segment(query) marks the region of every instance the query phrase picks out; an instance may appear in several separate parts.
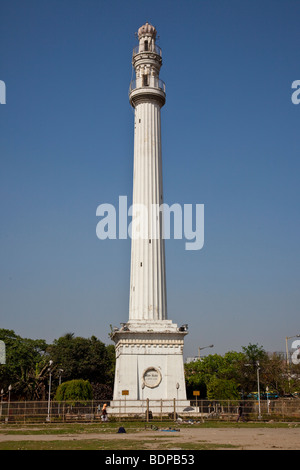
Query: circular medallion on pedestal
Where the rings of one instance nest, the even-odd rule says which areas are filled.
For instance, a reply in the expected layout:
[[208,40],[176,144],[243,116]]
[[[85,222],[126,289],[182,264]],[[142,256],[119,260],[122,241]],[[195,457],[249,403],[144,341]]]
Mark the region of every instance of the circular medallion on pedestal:
[[146,387],[153,388],[157,387],[160,383],[162,379],[162,377],[161,373],[158,368],[153,367],[149,367],[144,371],[143,376],[143,383],[144,383]]

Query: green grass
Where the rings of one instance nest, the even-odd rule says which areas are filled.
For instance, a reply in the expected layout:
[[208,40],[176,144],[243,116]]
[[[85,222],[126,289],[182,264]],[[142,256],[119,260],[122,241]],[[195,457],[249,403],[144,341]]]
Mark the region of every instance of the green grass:
[[[173,422],[167,421],[163,422],[159,421],[153,421],[150,423],[146,423],[139,421],[133,422],[109,422],[104,424],[100,423],[84,423],[46,424],[30,425],[14,424],[4,425],[0,427],[0,434],[44,435],[59,434],[72,434],[109,433],[116,433],[119,427],[122,426],[126,429],[127,433],[136,433],[155,426],[159,429],[165,429],[170,428],[174,429],[195,428],[285,428],[290,427],[290,423],[268,422],[238,422],[206,421],[203,423],[197,423],[193,424],[187,423],[182,423],[178,424]],[[300,422],[294,425],[300,426]]]
[[139,423],[119,423],[94,424],[85,423],[87,424],[74,423],[72,424],[59,424],[61,425],[54,424],[28,425],[12,425],[0,427],[0,434],[9,434],[36,435],[67,434],[77,434],[104,433],[116,433],[119,427],[123,426],[131,432],[136,432],[146,428]]
[[201,441],[194,443],[166,442],[166,440],[154,438],[156,439],[134,440],[126,440],[119,441],[114,439],[110,440],[86,439],[87,440],[53,441],[24,441],[12,442],[14,441],[0,443],[0,450],[112,450],[116,451],[121,450],[169,450],[174,448],[175,445],[177,450],[205,450],[230,449],[237,447],[229,444],[214,444]]

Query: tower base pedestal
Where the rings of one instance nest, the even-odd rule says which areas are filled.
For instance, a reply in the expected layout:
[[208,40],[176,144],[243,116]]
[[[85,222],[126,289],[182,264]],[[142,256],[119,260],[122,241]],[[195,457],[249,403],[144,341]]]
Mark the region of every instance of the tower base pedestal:
[[173,399],[182,410],[190,405],[186,398],[186,392],[183,361],[183,353],[184,337],[188,332],[183,328],[178,328],[171,320],[151,321],[137,321],[130,321],[122,328],[114,332],[112,338],[116,343],[116,367],[113,400],[110,406],[109,413],[115,411],[120,413],[120,408],[126,407],[126,413],[146,412],[147,406],[147,399],[151,402],[153,407],[161,412],[161,405],[165,408],[164,412],[174,412],[174,406]]

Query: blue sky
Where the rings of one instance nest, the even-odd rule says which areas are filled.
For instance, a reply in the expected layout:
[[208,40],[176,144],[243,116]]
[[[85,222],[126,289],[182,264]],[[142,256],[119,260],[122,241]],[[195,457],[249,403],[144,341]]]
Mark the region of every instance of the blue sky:
[[117,326],[128,318],[130,262],[130,240],[99,240],[96,236],[96,207],[102,203],[117,204],[120,195],[132,196],[133,144],[133,113],[128,101],[128,87],[132,76],[131,53],[137,42],[134,33],[146,20],[156,26],[163,55],[163,65],[160,76],[166,83],[167,100],[162,112],[162,135],[164,198],[167,204],[205,204],[205,242],[202,251],[185,251],[185,240],[168,240],[166,244],[168,315],[176,324],[188,323],[190,332],[185,341],[184,356],[196,355],[198,346],[216,345],[209,352],[224,353],[256,342],[268,351],[285,350],[285,337],[300,333],[299,316],[299,146],[300,105],[291,103],[292,82],[299,79],[300,3],[293,0],[215,0],[156,1],[50,0],[29,1],[3,0],[1,4],[0,55],[0,79],[6,83],[6,104],[0,106],[0,193],[0,251],[0,327],[11,329],[23,337],[43,338],[50,342],[67,332],[86,337],[95,335],[109,345],[109,325]]

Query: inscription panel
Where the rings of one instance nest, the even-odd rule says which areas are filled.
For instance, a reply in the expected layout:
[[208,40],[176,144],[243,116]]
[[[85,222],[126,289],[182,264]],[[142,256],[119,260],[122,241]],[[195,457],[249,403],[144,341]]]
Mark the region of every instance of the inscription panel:
[[157,387],[160,383],[162,379],[162,377],[161,373],[157,368],[153,367],[149,367],[144,371],[143,376],[143,383],[144,383],[146,387],[153,388]]

